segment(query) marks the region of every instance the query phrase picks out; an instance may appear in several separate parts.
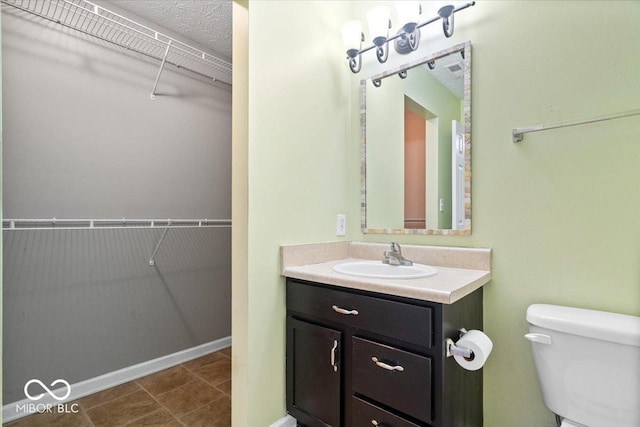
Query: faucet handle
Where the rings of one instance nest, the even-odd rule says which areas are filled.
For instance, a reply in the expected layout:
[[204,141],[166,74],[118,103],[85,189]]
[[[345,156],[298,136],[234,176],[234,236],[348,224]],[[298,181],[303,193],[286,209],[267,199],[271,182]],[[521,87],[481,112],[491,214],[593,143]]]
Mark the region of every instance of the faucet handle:
[[387,242],[389,243],[391,247],[391,251],[394,252],[401,253],[401,249],[399,244],[395,242]]

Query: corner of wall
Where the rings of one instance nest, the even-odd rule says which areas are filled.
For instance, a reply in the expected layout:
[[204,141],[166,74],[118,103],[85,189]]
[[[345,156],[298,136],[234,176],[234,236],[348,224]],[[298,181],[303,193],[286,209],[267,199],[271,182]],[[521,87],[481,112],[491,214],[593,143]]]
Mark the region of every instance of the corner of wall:
[[232,375],[233,379],[232,402],[232,425],[240,427],[248,426],[249,403],[248,372],[249,339],[248,332],[248,183],[248,15],[248,1],[233,1],[233,51],[234,65],[233,69],[232,130],[232,296]]

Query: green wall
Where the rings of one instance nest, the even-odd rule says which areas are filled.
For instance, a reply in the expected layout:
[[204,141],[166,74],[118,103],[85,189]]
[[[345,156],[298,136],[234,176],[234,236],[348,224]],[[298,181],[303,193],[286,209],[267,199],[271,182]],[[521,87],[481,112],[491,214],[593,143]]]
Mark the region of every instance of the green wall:
[[[2,202],[2,127],[2,52],[2,45],[1,40],[2,28],[1,24],[2,20],[1,18],[2,14],[0,9],[0,223],[3,217]],[[2,291],[2,287],[3,267],[0,261],[0,331],[2,331],[3,320],[2,311],[3,304]],[[2,382],[2,354],[3,350],[2,346],[2,342],[0,342],[0,385]],[[3,253],[2,251],[3,247],[3,239],[0,239],[0,259],[2,259]],[[2,402],[2,391],[0,388],[0,402]],[[0,413],[0,423],[2,420],[2,416]]]
[[[234,241],[233,246],[247,244],[248,260],[233,260],[248,263],[247,318],[234,317],[233,323],[247,322],[248,341],[245,372],[234,372],[234,388],[237,377],[246,382],[249,414],[237,414],[234,409],[234,422],[242,417],[248,419],[248,426],[267,426],[285,414],[285,280],[279,276],[279,247],[283,244],[335,240],[336,215],[347,211],[353,188],[349,183],[357,183],[357,144],[350,144],[351,116],[357,117],[357,111],[351,112],[350,72],[342,60],[341,24],[347,19],[343,2],[251,1],[249,5],[248,40],[248,205],[247,242]],[[347,227],[353,228],[355,216],[349,216]],[[234,296],[240,292],[234,283]],[[234,393],[234,406],[239,397]],[[233,424],[244,425],[244,420]]]
[[[401,243],[492,247],[494,279],[484,290],[485,329],[494,342],[494,350],[484,370],[484,426],[554,427],[553,416],[542,403],[529,343],[522,336],[527,332],[526,309],[531,303],[551,303],[640,315],[640,192],[639,143],[640,117],[529,134],[521,144],[511,143],[511,128],[584,118],[640,108],[640,56],[629,53],[640,51],[640,2],[481,2],[456,16],[456,34],[449,40],[436,42],[426,49],[472,40],[472,237],[444,237],[396,236]],[[356,234],[355,240],[382,241],[390,239]]]
[[[445,40],[436,24],[425,31],[418,57],[467,40],[472,41],[472,165],[473,235],[466,237],[424,236],[392,236],[401,243],[493,247],[494,279],[484,288],[485,330],[494,341],[494,350],[484,370],[484,426],[553,427],[553,417],[542,403],[529,345],[522,336],[527,332],[525,309],[531,303],[554,303],[640,315],[640,218],[639,117],[525,135],[524,143],[511,143],[511,128],[583,118],[640,108],[640,26],[640,1],[545,2],[539,1],[484,1],[458,15],[454,37]],[[252,1],[249,7],[248,130],[248,314],[233,321],[247,321],[249,355],[246,366],[248,426],[266,426],[284,415],[284,282],[278,273],[278,248],[281,244],[335,240],[336,213],[348,213],[348,240],[390,241],[390,235],[362,235],[359,231],[360,194],[358,80],[407,59],[392,52],[388,63],[381,67],[368,59],[359,75],[352,75],[347,67],[340,38],[341,23],[352,18],[363,19],[370,2]]]

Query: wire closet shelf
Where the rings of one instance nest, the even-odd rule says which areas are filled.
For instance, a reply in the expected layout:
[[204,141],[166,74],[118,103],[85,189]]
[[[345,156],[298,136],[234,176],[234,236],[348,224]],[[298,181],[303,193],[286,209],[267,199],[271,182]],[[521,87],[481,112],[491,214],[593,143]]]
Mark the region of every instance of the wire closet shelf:
[[66,230],[89,229],[126,229],[159,228],[165,229],[172,228],[216,228],[231,227],[231,219],[225,219],[116,219],[60,219],[52,218],[50,219],[3,219],[2,224],[3,231],[30,230]]
[[[168,63],[210,79],[232,85],[232,67],[231,63],[165,35],[157,31],[88,1],[84,0],[0,0],[3,3],[97,38],[151,58],[161,61],[160,68],[156,82],[156,86],[164,64]],[[153,100],[155,93],[155,85],[151,97]]]
[[47,230],[102,230],[109,229],[113,230],[132,229],[164,229],[149,259],[148,263],[151,267],[156,265],[155,257],[163,242],[169,230],[175,228],[231,228],[232,224],[230,219],[130,219],[60,219],[53,218],[49,219],[3,219],[2,224],[2,229],[9,232],[18,231]]

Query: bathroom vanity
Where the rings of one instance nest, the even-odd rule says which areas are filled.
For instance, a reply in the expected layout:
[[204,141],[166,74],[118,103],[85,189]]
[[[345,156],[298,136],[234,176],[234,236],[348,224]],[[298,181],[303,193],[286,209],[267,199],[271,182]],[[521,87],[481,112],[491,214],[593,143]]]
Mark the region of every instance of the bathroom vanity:
[[[283,252],[283,274],[286,278],[287,324],[286,364],[287,376],[287,410],[302,426],[430,426],[435,427],[482,426],[482,370],[474,371],[465,370],[446,354],[446,339],[458,340],[461,328],[482,330],[482,286],[490,280],[490,251],[485,249],[483,265],[470,265],[484,269],[437,266],[438,274],[432,277],[410,280],[357,277],[336,273],[332,267],[347,260],[373,258],[385,245],[347,243],[345,257],[334,260],[326,260],[336,256],[335,251],[323,249],[311,257],[316,263],[303,264]],[[413,257],[424,263],[427,247],[417,247],[405,251],[408,259]],[[439,259],[441,249],[432,247],[431,262],[460,262],[460,253],[446,261]],[[472,258],[480,254],[468,252]]]

